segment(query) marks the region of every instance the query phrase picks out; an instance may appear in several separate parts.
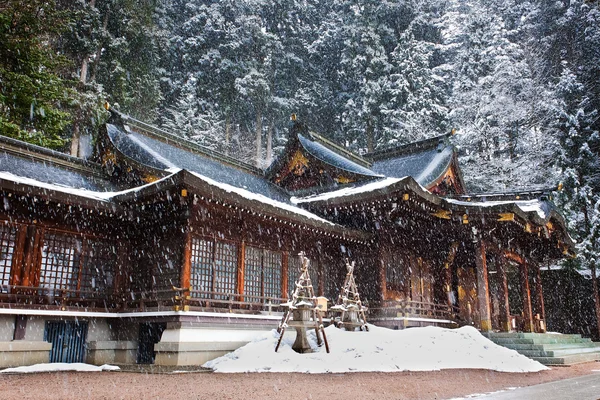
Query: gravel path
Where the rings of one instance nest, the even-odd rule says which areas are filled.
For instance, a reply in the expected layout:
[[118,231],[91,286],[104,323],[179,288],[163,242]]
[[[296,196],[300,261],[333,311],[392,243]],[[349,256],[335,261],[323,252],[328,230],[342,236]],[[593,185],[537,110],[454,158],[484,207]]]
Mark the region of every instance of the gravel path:
[[521,387],[600,372],[600,363],[586,363],[570,367],[558,367],[548,371],[520,374],[495,372],[484,370],[448,370],[432,372],[367,373],[339,374],[281,374],[269,373],[255,374],[178,373],[172,374],[155,374],[128,372],[111,372],[79,373],[73,372],[6,375],[0,375],[0,399],[217,399],[325,399],[329,400],[344,399],[448,399],[476,393],[488,393],[512,387]]

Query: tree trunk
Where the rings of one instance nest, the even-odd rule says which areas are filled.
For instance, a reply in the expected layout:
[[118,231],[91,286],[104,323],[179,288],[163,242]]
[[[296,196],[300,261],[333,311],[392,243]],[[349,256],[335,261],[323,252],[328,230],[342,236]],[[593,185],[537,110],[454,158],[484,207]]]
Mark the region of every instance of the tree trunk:
[[[102,47],[103,49],[102,43],[100,43],[97,48],[95,55],[93,67],[91,72],[90,81],[94,82],[96,79],[96,75],[100,58],[102,53]],[[110,11],[110,9],[107,9],[105,15],[104,14],[102,33],[106,34],[108,23],[108,19]]]
[[374,150],[374,130],[370,118],[367,122],[366,130],[367,140],[367,149],[369,153],[373,152]]
[[226,155],[229,155],[230,142],[231,132],[231,119],[229,114],[227,114],[225,124],[225,147],[224,151]]
[[268,129],[267,138],[266,158],[266,162],[267,166],[271,164],[272,160],[272,139],[274,127],[274,120],[271,120],[271,122]]
[[81,136],[80,131],[79,124],[77,120],[75,120],[73,124],[73,133],[71,141],[70,154],[71,155],[75,157],[77,157],[79,153],[80,137]]
[[260,168],[262,164],[262,112],[259,110],[256,115],[256,160],[255,165]]

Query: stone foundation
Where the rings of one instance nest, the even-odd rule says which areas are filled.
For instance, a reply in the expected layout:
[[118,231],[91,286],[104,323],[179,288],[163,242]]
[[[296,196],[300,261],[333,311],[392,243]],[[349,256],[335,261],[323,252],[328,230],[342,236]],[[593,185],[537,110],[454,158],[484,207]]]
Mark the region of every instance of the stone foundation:
[[137,341],[94,341],[87,343],[87,350],[86,363],[97,365],[110,364],[136,364],[137,348]]
[[52,344],[44,341],[9,341],[7,342],[0,342],[0,368],[12,367],[30,365],[49,362],[49,357]]

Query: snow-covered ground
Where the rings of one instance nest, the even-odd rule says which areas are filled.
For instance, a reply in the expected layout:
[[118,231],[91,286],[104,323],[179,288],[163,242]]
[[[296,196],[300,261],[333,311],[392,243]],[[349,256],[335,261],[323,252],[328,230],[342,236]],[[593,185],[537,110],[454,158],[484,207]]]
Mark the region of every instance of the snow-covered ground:
[[273,352],[279,335],[275,331],[269,332],[233,352],[204,364],[204,367],[212,368],[216,372],[230,373],[239,372],[293,372],[316,373],[427,371],[446,369],[486,369],[504,372],[534,372],[549,369],[541,364],[523,356],[515,351],[497,345],[483,336],[474,327],[464,327],[457,329],[448,329],[432,327],[392,330],[369,325],[370,332],[347,332],[331,326],[325,329],[331,352],[327,354],[324,347],[317,348],[313,330],[308,336],[315,353],[299,354],[291,349],[296,333],[290,328],[291,334],[286,333],[278,352]]
[[29,366],[25,366],[5,369],[0,371],[0,373],[27,373],[50,372],[70,371],[85,372],[116,371],[121,369],[119,367],[106,364],[101,366],[97,366],[83,363],[45,363],[41,364],[37,364]]

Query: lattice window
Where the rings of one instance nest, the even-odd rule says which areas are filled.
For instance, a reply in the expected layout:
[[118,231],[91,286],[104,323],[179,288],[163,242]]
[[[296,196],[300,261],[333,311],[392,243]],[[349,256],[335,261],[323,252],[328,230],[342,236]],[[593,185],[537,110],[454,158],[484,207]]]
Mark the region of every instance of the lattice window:
[[257,298],[247,297],[250,296],[257,296],[280,297],[282,293],[281,283],[282,269],[282,253],[277,251],[273,251],[246,246],[245,273],[244,291],[248,301],[263,301]]
[[[205,291],[209,292],[212,291],[213,285],[213,259],[214,245],[212,241],[198,238],[192,238],[191,270],[191,285],[194,290]],[[208,294],[200,293],[194,293],[193,297],[208,298],[212,297]]]
[[282,262],[282,253],[268,250],[264,250],[263,255],[263,268],[264,290],[264,296],[275,297],[281,297],[282,292],[281,288]]
[[68,290],[73,291],[77,290],[77,286],[81,261],[82,247],[82,238],[74,235],[52,232],[47,232],[44,236],[42,251],[41,269],[39,286],[42,287],[57,290]]
[[9,290],[10,278],[13,256],[15,249],[15,244],[17,232],[17,227],[2,223],[0,226],[0,286],[0,292],[8,292]]
[[[238,250],[237,244],[217,241],[215,251],[215,271],[214,288],[216,292],[227,293],[236,293],[237,287],[237,276]],[[220,296],[224,298],[227,296]]]
[[263,290],[262,265],[262,249],[246,246],[245,251],[244,285],[245,301],[259,302],[259,299],[250,296],[262,296]]
[[[191,283],[193,289],[207,292],[230,293],[236,293],[237,287],[237,277],[238,249],[237,244],[223,241],[216,241],[197,238],[192,238]],[[208,293],[194,293],[194,297],[207,298],[226,299],[228,296],[224,294],[219,295],[215,295]]]
[[82,292],[82,296],[105,295],[110,294],[113,288],[116,263],[117,259],[117,248],[115,243],[106,240],[92,239],[88,239],[85,241],[83,262],[81,274],[81,283],[80,288]]

